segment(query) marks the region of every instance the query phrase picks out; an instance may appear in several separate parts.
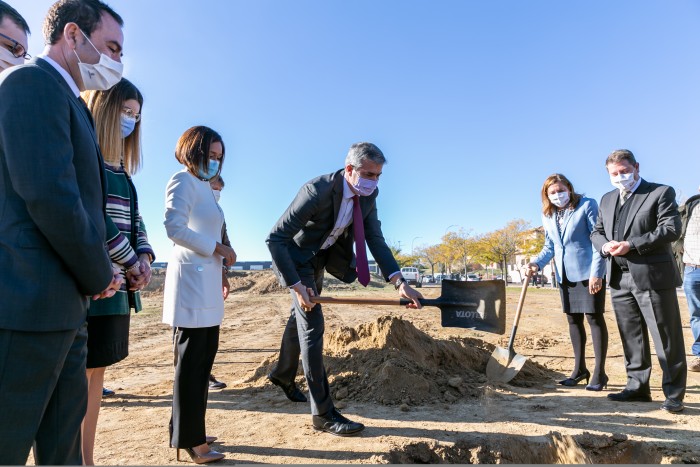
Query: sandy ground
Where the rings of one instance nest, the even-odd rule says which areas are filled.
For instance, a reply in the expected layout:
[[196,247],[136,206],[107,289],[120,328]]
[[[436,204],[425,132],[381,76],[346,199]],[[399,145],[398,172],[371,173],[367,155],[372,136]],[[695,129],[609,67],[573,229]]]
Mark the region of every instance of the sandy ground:
[[[246,276],[240,274],[232,280],[237,290],[228,298],[214,374],[229,385],[227,389],[209,392],[206,433],[220,437],[214,448],[227,454],[226,463],[282,463],[491,462],[700,462],[700,373],[689,373],[685,412],[674,416],[659,409],[664,397],[660,387],[661,372],[655,356],[652,377],[653,403],[614,403],[605,398],[609,391],[620,391],[626,381],[621,345],[609,298],[606,316],[611,334],[607,370],[611,378],[607,392],[586,392],[582,385],[568,389],[555,383],[570,373],[573,362],[565,317],[560,311],[558,292],[552,289],[529,289],[514,349],[529,358],[532,369],[546,367],[549,376],[534,385],[489,385],[484,380],[485,358],[474,364],[481,377],[472,374],[452,375],[464,379],[461,390],[423,400],[404,399],[402,403],[378,402],[371,396],[387,387],[373,387],[343,395],[344,414],[368,426],[359,437],[343,438],[313,431],[308,404],[290,403],[279,390],[260,377],[276,353],[289,310],[289,295],[270,286],[271,273],[261,272]],[[146,310],[132,317],[130,357],[106,370],[106,386],[117,391],[117,395],[104,400],[98,425],[95,458],[98,464],[141,465],[177,464],[174,450],[168,447],[168,421],[170,416],[173,372],[170,328],[160,323],[162,298],[156,278],[153,291],[144,298]],[[451,338],[471,338],[463,347],[473,344],[481,348],[481,357],[490,355],[493,344],[506,346],[520,288],[507,288],[508,331],[504,336],[463,329],[441,328],[437,308],[416,311],[395,307],[333,305],[324,307],[327,335],[344,326],[354,328],[389,314],[409,322],[436,342]],[[395,290],[376,284],[366,290],[340,286],[324,292],[329,294],[396,298]],[[339,375],[328,369],[334,395],[342,385],[351,385],[353,375]],[[679,295],[686,342],[690,340],[686,301],[681,291]],[[441,289],[423,287],[425,296],[438,297]],[[593,352],[589,342],[587,354],[589,368],[593,368]],[[468,384],[479,391],[466,391]],[[304,388],[301,375],[296,381]]]

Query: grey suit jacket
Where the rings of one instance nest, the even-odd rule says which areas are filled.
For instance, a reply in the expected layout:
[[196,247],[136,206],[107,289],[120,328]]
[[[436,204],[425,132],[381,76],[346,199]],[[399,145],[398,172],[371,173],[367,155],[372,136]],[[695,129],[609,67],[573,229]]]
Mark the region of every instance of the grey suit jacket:
[[[675,199],[675,190],[671,187],[642,180],[634,195],[630,199],[630,208],[624,229],[624,240],[630,243],[631,249],[625,256],[628,262],[628,266],[637,287],[643,290],[649,290],[673,288],[682,284],[672,251],[672,242],[679,238],[681,231],[681,221]],[[602,197],[599,208],[599,216],[594,230],[591,234],[591,239],[596,249],[601,252],[604,244],[614,239],[613,235],[615,211],[619,196],[619,190],[613,190]],[[610,281],[612,256],[607,256],[607,276]]]
[[85,322],[88,301],[87,296],[101,292],[109,285],[112,277],[111,263],[105,247],[105,202],[104,169],[96,137],[88,111],[73,93],[61,75],[45,60],[35,59],[25,65],[16,66],[0,74],[0,301],[0,329],[35,331],[54,331],[76,329]]
[[[308,263],[319,251],[335,225],[343,195],[344,169],[333,173],[321,176],[311,180],[302,186],[295,198],[272,229],[266,241],[283,286],[292,286],[300,280],[297,267]],[[377,214],[376,201],[378,189],[372,195],[360,197],[360,202],[364,223],[364,229],[367,246],[388,281],[388,275],[400,269],[384,239]],[[338,278],[351,283],[355,278],[354,233],[351,225],[342,236],[329,249],[326,270]]]

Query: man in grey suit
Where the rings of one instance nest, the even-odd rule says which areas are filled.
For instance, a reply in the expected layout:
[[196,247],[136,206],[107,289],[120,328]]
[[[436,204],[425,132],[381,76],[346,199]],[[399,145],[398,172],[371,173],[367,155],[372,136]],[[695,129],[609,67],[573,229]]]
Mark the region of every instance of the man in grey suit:
[[3,302],[0,314],[0,464],[24,464],[33,444],[37,464],[81,464],[80,427],[86,409],[87,391],[85,375],[86,313],[89,300],[111,296],[120,288],[121,278],[113,271],[105,246],[105,192],[103,166],[91,116],[79,97],[79,90],[108,85],[114,78],[109,71],[109,57],[118,63],[123,40],[121,17],[99,0],[61,0],[51,7],[44,24],[47,47],[42,57],[0,73],[0,275],[0,296]]
[[604,195],[600,203],[598,220],[591,237],[595,248],[608,258],[607,275],[611,291],[611,297],[623,346],[628,382],[622,392],[609,394],[607,398],[617,401],[651,401],[649,381],[651,373],[651,354],[648,332],[651,334],[663,373],[662,386],[666,399],[661,409],[671,412],[681,412],[683,408],[687,373],[680,313],[676,290],[681,283],[679,272],[672,252],[672,244],[680,235],[681,223],[673,187],[645,181],[639,175],[639,165],[631,151],[618,150],[611,153],[606,160],[606,168],[616,189]]
[[354,238],[363,236],[386,281],[391,281],[402,297],[412,300],[408,307],[420,308],[421,294],[411,288],[403,278],[398,265],[384,239],[377,214],[376,199],[378,195],[377,184],[386,160],[379,148],[372,143],[357,143],[350,148],[345,161],[345,168],[333,173],[315,178],[306,183],[273,228],[266,241],[272,256],[273,266],[283,286],[289,287],[292,298],[291,314],[283,334],[278,364],[268,376],[270,381],[282,388],[289,399],[296,402],[305,402],[306,398],[296,386],[295,381],[300,355],[311,400],[312,421],[314,429],[340,436],[354,435],[363,430],[365,425],[348,420],[334,407],[322,358],[324,322],[321,304],[313,304],[310,298],[321,293],[325,270],[346,283],[353,282],[359,276],[360,282],[365,284],[369,281],[364,242],[357,244],[357,263],[353,251]]

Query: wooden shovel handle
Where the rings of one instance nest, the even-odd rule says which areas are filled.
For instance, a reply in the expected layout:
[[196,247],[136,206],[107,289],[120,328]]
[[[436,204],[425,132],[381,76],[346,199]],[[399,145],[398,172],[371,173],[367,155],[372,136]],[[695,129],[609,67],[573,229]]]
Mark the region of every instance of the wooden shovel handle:
[[310,297],[310,301],[314,303],[338,304],[379,305],[392,305],[394,306],[405,305],[409,303],[409,301],[405,299],[379,299],[357,298],[340,298],[321,296]]
[[[338,304],[374,305],[382,305],[405,306],[413,302],[406,299],[385,299],[363,298],[341,298],[318,296],[314,297],[310,297],[311,302],[315,303]],[[423,298],[418,300],[424,306],[439,306],[443,305],[462,306],[471,308],[475,308],[479,304],[467,302],[463,303],[449,302],[438,299],[429,299]]]
[[518,325],[523,307],[526,294],[532,273],[531,270],[527,275],[525,280],[522,286],[520,296],[518,302],[515,316],[511,333],[509,340],[508,347],[509,352],[512,354],[513,352],[514,341],[517,330]]

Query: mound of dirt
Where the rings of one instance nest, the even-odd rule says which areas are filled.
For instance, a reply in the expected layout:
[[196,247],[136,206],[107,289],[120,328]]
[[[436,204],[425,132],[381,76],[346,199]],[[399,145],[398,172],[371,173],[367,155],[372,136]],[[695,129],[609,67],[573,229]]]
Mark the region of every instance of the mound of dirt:
[[[360,325],[356,328],[343,327],[326,336],[324,358],[333,396],[337,401],[349,400],[375,402],[387,405],[403,404],[414,405],[437,402],[452,403],[464,398],[477,398],[483,395],[486,383],[485,368],[494,346],[477,339],[465,338],[447,340],[434,338],[419,330],[411,322],[392,316],[383,316],[372,322]],[[528,361],[511,383],[515,385],[529,386],[551,380],[552,372],[537,364]],[[264,377],[276,360],[277,356],[266,359],[251,380]]]
[[694,463],[698,461],[697,453],[678,453],[673,450],[643,442],[633,441],[621,434],[605,435],[592,434],[587,432],[577,435],[563,435],[557,432],[552,432],[544,436],[533,437],[500,434],[471,436],[460,439],[452,445],[435,442],[416,442],[392,449],[388,454],[374,459],[376,462],[411,464],[422,463],[499,464],[511,463],[522,464],[612,464]]

